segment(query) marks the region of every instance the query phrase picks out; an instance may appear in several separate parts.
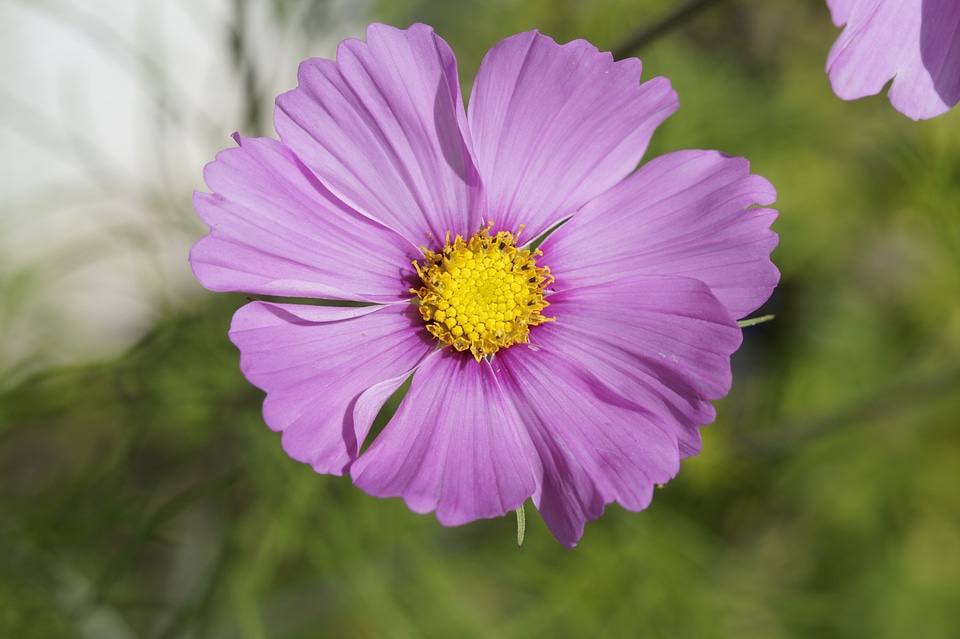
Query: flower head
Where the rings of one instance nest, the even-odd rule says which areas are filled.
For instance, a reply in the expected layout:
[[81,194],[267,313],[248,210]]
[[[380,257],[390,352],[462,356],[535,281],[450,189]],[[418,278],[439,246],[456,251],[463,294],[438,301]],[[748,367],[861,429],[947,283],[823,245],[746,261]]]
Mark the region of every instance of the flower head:
[[[749,173],[747,161],[710,151],[684,151],[660,157],[635,170],[656,127],[678,107],[676,95],[663,77],[640,83],[640,60],[615,61],[583,40],[561,45],[534,31],[504,39],[486,55],[465,108],[450,46],[423,24],[404,30],[374,24],[366,39],[341,42],[336,60],[312,59],[301,63],[298,88],[278,97],[274,121],[280,139],[242,139],[205,168],[211,193],[195,194],[195,209],[212,231],[192,248],[191,261],[198,280],[212,290],[369,303],[339,306],[253,302],[236,311],[230,333],[247,379],[267,392],[263,412],[289,455],[322,473],[345,474],[372,496],[401,496],[416,513],[435,512],[441,524],[454,525],[508,513],[531,496],[553,534],[566,546],[576,545],[586,523],[615,501],[635,512],[649,505],[654,487],[677,474],[680,459],[700,451],[698,427],[715,419],[710,400],[723,396],[731,386],[729,357],[742,341],[736,321],[765,302],[780,277],[768,256],[778,240],[772,231],[774,190],[764,178]],[[384,431],[365,449],[372,423],[385,401],[409,379],[409,389]]]
[[835,26],[846,26],[829,53],[826,66],[834,92],[843,100],[852,100],[879,93],[888,81],[893,80],[888,96],[894,108],[915,120],[928,119],[946,112],[960,101],[960,3],[955,0],[827,0]]

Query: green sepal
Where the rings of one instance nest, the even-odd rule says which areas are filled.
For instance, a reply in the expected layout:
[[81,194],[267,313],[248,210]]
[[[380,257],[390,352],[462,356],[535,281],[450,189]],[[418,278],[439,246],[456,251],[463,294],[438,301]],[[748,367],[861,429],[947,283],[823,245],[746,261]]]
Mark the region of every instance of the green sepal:
[[752,326],[770,321],[774,319],[776,315],[769,314],[762,316],[740,320],[737,322],[739,327],[742,328]]
[[526,522],[525,521],[525,516],[524,505],[523,504],[516,510],[517,522],[517,542],[518,548],[521,547],[524,539]]

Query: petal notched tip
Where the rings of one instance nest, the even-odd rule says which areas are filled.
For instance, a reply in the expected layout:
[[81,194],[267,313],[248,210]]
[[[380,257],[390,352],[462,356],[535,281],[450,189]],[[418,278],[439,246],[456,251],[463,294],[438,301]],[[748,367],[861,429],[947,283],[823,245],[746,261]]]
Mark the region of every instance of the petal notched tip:
[[537,457],[529,438],[511,403],[502,392],[489,363],[443,351],[436,351],[419,365],[407,394],[393,418],[380,435],[350,468],[354,483],[370,494],[379,497],[402,497],[410,509],[419,513],[435,512],[441,524],[451,526],[460,525],[477,519],[501,516],[517,508],[534,493]]

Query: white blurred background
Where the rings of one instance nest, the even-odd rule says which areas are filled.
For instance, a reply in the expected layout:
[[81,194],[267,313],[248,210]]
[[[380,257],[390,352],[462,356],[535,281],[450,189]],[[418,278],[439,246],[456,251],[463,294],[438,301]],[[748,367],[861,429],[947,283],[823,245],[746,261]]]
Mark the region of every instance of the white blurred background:
[[199,290],[186,263],[190,245],[206,231],[191,210],[191,192],[203,188],[202,168],[220,149],[233,145],[229,134],[272,135],[272,101],[277,94],[295,86],[298,61],[311,56],[333,57],[338,40],[362,35],[366,3],[353,0],[203,0],[0,0],[0,336],[0,388],[51,365],[86,362],[116,354],[146,331],[158,313],[185,306]]

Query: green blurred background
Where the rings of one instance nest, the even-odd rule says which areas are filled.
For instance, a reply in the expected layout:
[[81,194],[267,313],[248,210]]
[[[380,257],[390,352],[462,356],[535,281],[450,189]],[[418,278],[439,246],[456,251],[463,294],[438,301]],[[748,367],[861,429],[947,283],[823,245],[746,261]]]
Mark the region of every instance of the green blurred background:
[[[821,0],[711,2],[633,51],[644,61],[644,77],[669,76],[682,106],[656,133],[648,157],[683,148],[710,148],[745,157],[778,188],[780,244],[773,256],[784,277],[766,308],[777,320],[745,330],[745,346],[734,356],[734,387],[704,435],[704,450],[639,515],[611,505],[571,552],[560,548],[531,507],[523,549],[516,548],[514,516],[449,529],[407,510],[401,501],[371,499],[342,478],[320,476],[287,458],[259,414],[262,394],[244,380],[226,333],[232,312],[247,298],[187,288],[177,304],[160,301],[133,345],[110,354],[13,374],[5,362],[0,395],[0,636],[112,638],[487,637],[960,637],[960,166],[960,110],[917,124],[893,110],[884,96],[847,103],[834,98],[822,67],[837,30]],[[220,122],[212,152],[231,145],[227,133],[270,134],[270,77],[244,59],[271,54],[257,43],[258,29],[293,29],[310,39],[361,35],[366,21],[431,23],[456,51],[466,92],[485,50],[516,31],[536,28],[562,42],[580,37],[613,51],[684,3],[673,0],[389,1],[366,4],[350,25],[335,21],[343,3],[317,2],[222,1],[222,23],[202,26],[238,63],[219,72],[236,75],[246,89],[237,108]],[[183,232],[182,256],[205,229],[193,218],[189,191],[201,187],[198,164],[191,182],[144,196]],[[31,294],[30,282],[7,272],[0,282],[6,325]],[[293,87],[295,68],[285,68],[281,89]],[[256,7],[270,21],[239,20]]]

